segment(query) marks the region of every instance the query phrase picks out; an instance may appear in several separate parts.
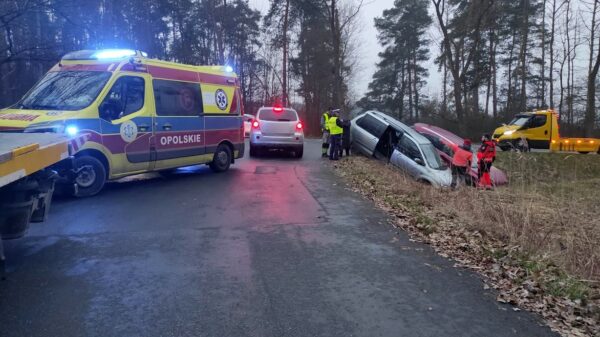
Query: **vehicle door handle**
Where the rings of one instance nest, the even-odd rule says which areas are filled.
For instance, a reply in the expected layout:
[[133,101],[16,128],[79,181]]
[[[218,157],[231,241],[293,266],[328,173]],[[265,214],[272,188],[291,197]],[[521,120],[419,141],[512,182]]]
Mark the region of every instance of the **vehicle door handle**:
[[548,131],[546,129],[544,133],[546,136],[548,133]]
[[144,125],[139,125],[138,128],[139,131],[143,132],[147,132],[149,129],[149,125],[142,124]]
[[172,125],[170,124],[165,124],[162,126],[163,130],[168,131],[170,131],[172,129]]

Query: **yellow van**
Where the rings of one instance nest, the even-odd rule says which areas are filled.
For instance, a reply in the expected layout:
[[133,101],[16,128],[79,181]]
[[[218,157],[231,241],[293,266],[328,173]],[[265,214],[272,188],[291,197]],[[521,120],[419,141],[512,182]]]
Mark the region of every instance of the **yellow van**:
[[14,106],[0,111],[0,132],[52,132],[65,133],[70,136],[88,134],[88,141],[82,144],[73,143],[76,153],[75,157],[77,196],[90,196],[100,192],[106,181],[134,174],[198,164],[209,164],[214,171],[226,171],[235,160],[244,156],[244,132],[239,84],[236,74],[228,66],[192,66],[150,59],[143,52],[130,50],[84,50],[67,54]]

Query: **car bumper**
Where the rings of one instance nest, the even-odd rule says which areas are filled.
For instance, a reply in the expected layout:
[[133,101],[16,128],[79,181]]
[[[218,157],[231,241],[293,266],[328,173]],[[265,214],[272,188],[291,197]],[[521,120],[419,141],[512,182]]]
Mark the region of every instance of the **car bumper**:
[[301,134],[296,134],[292,136],[269,136],[261,134],[253,133],[250,136],[250,142],[251,146],[255,147],[274,148],[282,148],[280,149],[295,148],[302,147],[304,142],[304,136]]

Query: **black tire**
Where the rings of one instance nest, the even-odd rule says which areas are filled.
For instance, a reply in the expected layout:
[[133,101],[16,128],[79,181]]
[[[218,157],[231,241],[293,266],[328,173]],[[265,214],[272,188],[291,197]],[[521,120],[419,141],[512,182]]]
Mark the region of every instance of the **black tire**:
[[221,143],[214,154],[213,160],[210,164],[211,169],[215,172],[224,172],[228,170],[231,164],[232,160],[232,153],[230,147]]
[[255,147],[251,145],[250,144],[249,151],[249,155],[250,157],[254,157],[258,156],[258,149]]
[[303,147],[300,147],[294,150],[295,158],[300,159],[303,157]]
[[588,151],[579,151],[580,154],[587,154],[590,152]]
[[94,157],[85,155],[75,158],[74,164],[75,168],[78,173],[75,179],[75,183],[77,184],[77,190],[74,195],[77,197],[89,197],[98,194],[104,186],[107,180],[107,174],[105,166],[103,165],[101,161]]
[[508,146],[504,145],[505,146],[499,146],[502,151],[508,151],[512,149],[512,146]]

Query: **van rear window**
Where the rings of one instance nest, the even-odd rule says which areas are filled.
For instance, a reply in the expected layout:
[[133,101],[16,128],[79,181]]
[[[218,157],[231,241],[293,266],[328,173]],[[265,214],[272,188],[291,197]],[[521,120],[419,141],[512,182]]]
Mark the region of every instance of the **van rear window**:
[[154,94],[156,102],[156,113],[160,116],[197,116],[203,113],[203,107],[200,84],[196,83],[181,82],[166,80],[153,80]]
[[298,121],[297,113],[293,110],[289,109],[285,109],[280,112],[276,112],[271,109],[260,109],[258,115],[258,119],[266,121],[281,121],[285,122],[292,121]]

